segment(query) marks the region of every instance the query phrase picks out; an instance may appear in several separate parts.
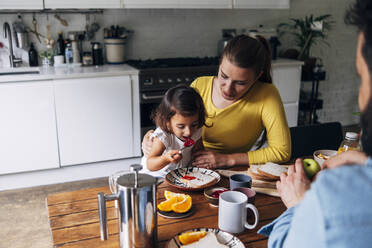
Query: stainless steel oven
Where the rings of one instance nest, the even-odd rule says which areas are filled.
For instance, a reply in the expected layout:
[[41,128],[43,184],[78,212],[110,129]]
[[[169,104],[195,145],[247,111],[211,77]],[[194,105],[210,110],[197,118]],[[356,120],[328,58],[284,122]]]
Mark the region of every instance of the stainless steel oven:
[[200,76],[216,75],[218,70],[219,58],[215,57],[208,57],[204,58],[175,58],[165,59],[143,60],[131,60],[126,62],[139,70],[140,109],[141,115],[141,135],[143,136],[149,129],[153,129],[155,126],[151,118],[151,114],[160,102],[164,94],[169,88],[178,84],[191,84],[194,79]]

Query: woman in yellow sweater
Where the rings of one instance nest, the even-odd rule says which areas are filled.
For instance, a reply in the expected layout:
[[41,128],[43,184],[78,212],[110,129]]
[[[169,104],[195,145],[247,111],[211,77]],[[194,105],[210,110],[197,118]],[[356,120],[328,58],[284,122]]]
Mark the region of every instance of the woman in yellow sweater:
[[[190,85],[195,88],[202,97],[207,113],[206,124],[203,128],[202,137],[205,150],[195,153],[193,166],[215,169],[221,167],[240,165],[259,164],[267,162],[284,162],[289,160],[291,151],[290,134],[282,102],[279,93],[272,83],[271,70],[270,48],[266,40],[261,37],[254,38],[243,35],[239,35],[231,40],[226,46],[222,55],[217,77],[199,77]],[[268,146],[254,151],[250,151],[264,129],[267,136]],[[143,144],[145,155],[151,144],[145,136]]]

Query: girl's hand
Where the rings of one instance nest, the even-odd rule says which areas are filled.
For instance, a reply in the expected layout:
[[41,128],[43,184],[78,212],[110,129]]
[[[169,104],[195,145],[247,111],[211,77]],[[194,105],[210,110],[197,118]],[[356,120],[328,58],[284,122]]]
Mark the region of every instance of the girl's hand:
[[322,169],[331,169],[339,167],[345,165],[364,165],[368,158],[366,154],[362,152],[358,151],[347,151],[331,157],[322,164]]
[[194,166],[202,168],[212,169],[216,169],[220,167],[227,166],[233,166],[229,162],[229,156],[226,154],[220,154],[215,152],[203,150],[199,151],[197,151],[194,155],[194,160],[192,164]]
[[276,186],[279,193],[283,202],[286,206],[288,208],[292,207],[296,205],[301,202],[306,192],[310,187],[311,183],[307,177],[304,170],[302,160],[297,158],[295,165],[289,167],[288,170],[287,175],[283,172],[280,177],[280,181],[276,181]]
[[152,145],[153,145],[153,141],[150,137],[150,135],[155,131],[153,130],[149,130],[145,135],[142,141],[142,151],[145,157],[148,157],[151,151]]
[[166,154],[162,155],[165,156],[169,163],[178,163],[182,158],[182,152],[181,154],[180,150],[172,150],[168,151]]

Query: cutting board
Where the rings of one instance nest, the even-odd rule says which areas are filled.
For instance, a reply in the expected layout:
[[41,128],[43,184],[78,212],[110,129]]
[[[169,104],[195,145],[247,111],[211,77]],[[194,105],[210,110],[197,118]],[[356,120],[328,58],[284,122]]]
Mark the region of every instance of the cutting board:
[[[276,189],[276,182],[270,182],[253,179],[252,180],[252,188],[258,193],[279,197],[280,196]],[[225,177],[230,177],[231,175],[238,174],[245,174],[249,176],[250,176],[247,170],[245,171],[240,171],[226,170],[220,169],[215,171],[219,173],[219,174]]]

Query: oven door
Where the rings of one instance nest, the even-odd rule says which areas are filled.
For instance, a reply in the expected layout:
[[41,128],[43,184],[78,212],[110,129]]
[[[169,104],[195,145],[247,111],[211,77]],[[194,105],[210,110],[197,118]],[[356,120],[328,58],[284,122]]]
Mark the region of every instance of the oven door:
[[151,129],[155,129],[155,124],[153,121],[153,114],[155,114],[156,109],[160,103],[164,95],[166,90],[157,90],[155,91],[149,91],[141,92],[140,95],[140,101],[141,123],[141,137],[143,138],[147,131]]

